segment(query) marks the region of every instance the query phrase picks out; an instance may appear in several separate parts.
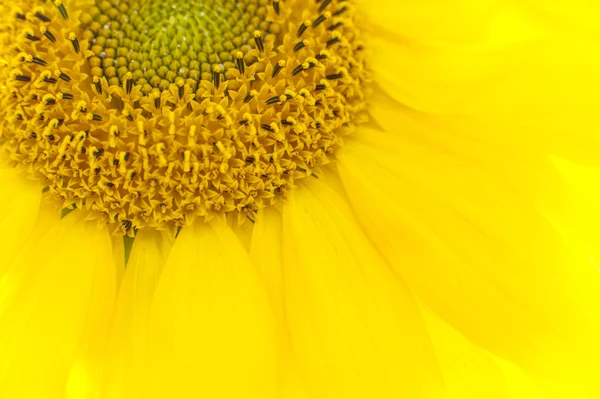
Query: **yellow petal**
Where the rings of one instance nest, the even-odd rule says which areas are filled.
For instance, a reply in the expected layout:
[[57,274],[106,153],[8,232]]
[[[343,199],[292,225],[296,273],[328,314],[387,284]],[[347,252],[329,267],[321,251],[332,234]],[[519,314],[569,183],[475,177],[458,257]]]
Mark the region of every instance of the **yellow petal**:
[[42,196],[42,187],[34,182],[27,180],[24,173],[11,168],[0,168],[0,209],[0,252],[2,255],[2,260],[0,263],[0,277],[4,268],[15,255],[22,247],[25,241],[27,240],[37,218]]
[[[371,54],[374,79],[388,94],[409,107],[429,112],[444,113],[463,111],[480,93],[482,85],[518,75],[520,66],[532,50],[537,52],[540,41],[549,35],[522,7],[508,5],[505,1],[485,1],[463,0],[451,3],[444,0],[397,2],[383,0],[374,4],[368,2],[364,6],[365,13],[369,18],[366,37],[367,47]],[[506,92],[497,102],[510,98],[511,92]]]
[[142,229],[136,235],[123,280],[119,293],[116,312],[111,330],[110,345],[108,351],[109,363],[106,369],[107,373],[103,391],[103,398],[120,398],[127,399],[135,397],[142,381],[143,360],[151,306],[155,290],[159,277],[172,245],[172,239],[169,234],[147,229]]
[[285,308],[293,345],[311,398],[380,398],[406,397],[415,398],[436,397],[441,389],[441,379],[419,311],[411,295],[381,259],[355,220],[347,204],[322,182],[312,179],[306,186],[294,191],[284,209],[283,238]]
[[446,398],[465,399],[478,399],[485,398],[506,399],[510,398],[504,373],[500,368],[487,354],[484,350],[464,337],[425,306],[421,304],[420,308],[433,344],[438,362],[442,371],[448,393]]
[[523,367],[530,373],[574,385],[582,396],[598,389],[590,371],[599,354],[597,309],[600,304],[600,278],[593,265],[580,253],[573,253],[529,198],[510,184],[465,159],[419,146],[398,137],[376,131],[370,131],[366,134],[374,139],[368,144],[358,141],[344,149],[339,167],[341,177],[357,214],[379,249],[421,299],[444,319],[473,341]]
[[583,0],[576,2],[519,2],[462,0],[456,3],[435,0],[424,2],[396,2],[385,0],[374,4],[367,3],[363,9],[370,21],[366,38],[371,55],[374,80],[386,93],[405,106],[430,114],[458,115],[476,118],[480,123],[480,132],[488,131],[512,138],[516,143],[525,141],[538,150],[543,149],[577,161],[598,164],[597,152],[600,147],[600,133],[595,127],[599,121],[594,94],[600,90],[600,77],[596,72],[600,66],[600,30],[594,22],[600,14],[599,6]]
[[358,0],[359,7],[366,19],[366,28],[370,34],[382,35],[387,34],[395,35],[404,43],[412,45],[434,44],[471,45],[485,41],[497,44],[514,42],[523,39],[523,31],[518,23],[510,30],[509,25],[516,22],[515,16],[520,14],[524,18],[529,16],[532,20],[536,15],[527,16],[525,7],[502,0],[458,0],[450,2],[443,0],[429,0],[425,1],[409,0],[400,2],[392,0],[382,0],[375,2],[370,2],[366,0]]
[[[401,148],[412,145],[430,150],[434,163],[424,162],[431,172],[435,175],[435,168],[444,167],[444,162],[466,165],[481,170],[508,185],[513,186],[538,205],[548,208],[558,206],[564,194],[562,179],[548,155],[538,144],[539,140],[524,134],[518,138],[513,138],[510,129],[487,123],[474,116],[431,116],[413,110],[399,104],[380,90],[375,90],[372,100],[374,105],[370,108],[370,113],[384,132],[361,129],[352,136],[374,147],[382,145]],[[420,158],[412,156],[408,160],[419,162]]]
[[285,298],[284,293],[282,241],[282,216],[280,212],[273,208],[268,207],[261,211],[252,231],[250,250],[250,255],[253,262],[257,267],[262,278],[267,284],[276,320],[277,331],[279,382],[279,398],[292,399],[308,398],[306,389],[300,377],[297,363],[290,338],[284,304]]
[[183,229],[176,240],[160,279],[154,299],[146,359],[147,375],[140,390],[142,398],[193,397],[220,398],[249,398],[266,399],[274,397],[276,388],[276,348],[274,320],[268,301],[268,294],[246,252],[233,232],[221,220]]
[[16,258],[4,280],[0,284],[0,397],[13,398],[91,398],[97,388],[97,378],[101,370],[105,342],[114,305],[116,281],[109,236],[106,228],[98,228],[97,223],[85,222],[80,212],[72,212],[63,220],[54,219],[54,224],[49,230],[42,228],[34,231],[28,245],[30,250],[22,253]]

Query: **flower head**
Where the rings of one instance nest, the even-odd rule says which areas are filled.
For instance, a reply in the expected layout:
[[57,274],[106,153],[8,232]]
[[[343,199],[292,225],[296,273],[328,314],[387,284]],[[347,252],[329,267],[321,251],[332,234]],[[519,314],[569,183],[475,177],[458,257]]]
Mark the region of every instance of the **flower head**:
[[[600,392],[594,367],[599,359],[600,276],[595,261],[594,227],[597,217],[589,182],[597,179],[591,170],[598,148],[589,116],[598,104],[573,88],[582,86],[570,64],[599,67],[587,50],[598,46],[581,38],[593,28],[571,26],[577,12],[562,13],[535,3],[461,1],[263,0],[18,0],[0,3],[0,295],[0,397],[13,398],[342,398],[510,398],[597,398]],[[573,27],[566,37],[554,24]]]
[[[254,220],[257,211],[285,196],[296,180],[312,175],[318,166],[327,164],[366,108],[365,84],[367,77],[363,49],[352,6],[328,2],[309,4],[305,1],[268,4],[264,1],[158,2],[131,1],[123,2],[100,1],[68,8],[61,2],[45,6],[22,5],[6,15],[5,43],[2,52],[6,85],[2,106],[7,112],[1,132],[12,162],[44,182],[68,206],[91,210],[92,215],[110,223],[118,223],[125,234],[139,228],[189,225],[196,217],[207,219],[220,212],[236,212],[240,219]],[[8,35],[15,35],[17,40],[8,44]]]

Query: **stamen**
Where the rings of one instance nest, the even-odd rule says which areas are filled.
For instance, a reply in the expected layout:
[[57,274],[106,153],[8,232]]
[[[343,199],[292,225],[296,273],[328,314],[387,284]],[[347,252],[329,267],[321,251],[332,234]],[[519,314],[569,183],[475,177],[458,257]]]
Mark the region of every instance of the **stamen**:
[[286,63],[285,60],[280,60],[275,66],[272,73],[271,77],[273,78],[277,77],[277,76],[281,70],[285,67]]
[[260,31],[256,30],[255,32],[254,30],[254,39],[257,47],[260,52],[264,52],[264,41],[263,43],[262,35]]
[[311,21],[309,20],[305,20],[300,26],[297,32],[297,36],[298,38],[301,37],[306,30],[307,28],[311,26]]

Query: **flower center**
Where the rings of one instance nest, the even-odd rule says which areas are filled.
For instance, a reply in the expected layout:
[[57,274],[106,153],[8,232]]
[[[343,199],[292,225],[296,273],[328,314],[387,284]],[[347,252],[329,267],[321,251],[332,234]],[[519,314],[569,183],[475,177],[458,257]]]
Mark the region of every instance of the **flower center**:
[[[195,90],[200,80],[213,80],[213,70],[226,79],[233,76],[222,73],[235,68],[236,53],[240,51],[245,55],[252,49],[253,31],[268,32],[271,24],[265,20],[268,14],[265,1],[253,0],[232,1],[220,0],[162,1],[144,0],[96,1],[95,6],[83,13],[80,19],[86,31],[84,37],[90,40],[93,57],[89,60],[93,76],[106,77],[110,85],[122,85],[130,73],[135,85],[141,85],[143,94],[148,94],[155,88],[165,90],[180,77]],[[254,57],[246,58],[247,64]]]
[[65,207],[85,209],[130,235],[134,228],[179,226],[222,213],[236,213],[239,221],[254,220],[260,209],[284,197],[297,180],[315,174],[321,166],[331,161],[343,138],[360,120],[366,105],[364,85],[368,76],[352,1],[336,0],[193,0],[172,2],[147,0],[61,1],[16,0],[16,6],[0,5],[0,106],[7,112],[0,120],[0,144],[14,166],[25,169],[48,185],[49,191],[62,200]]

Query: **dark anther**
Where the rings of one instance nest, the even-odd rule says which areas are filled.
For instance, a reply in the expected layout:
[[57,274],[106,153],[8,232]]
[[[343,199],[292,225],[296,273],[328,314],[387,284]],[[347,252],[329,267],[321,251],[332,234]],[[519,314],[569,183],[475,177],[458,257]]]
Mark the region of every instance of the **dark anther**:
[[326,79],[331,80],[340,79],[344,76],[343,73],[338,73],[334,74],[331,74],[326,76]]
[[332,31],[343,25],[343,23],[341,22],[337,22],[337,23],[330,25],[327,29],[328,31]]
[[254,40],[258,49],[260,52],[264,52],[264,42],[261,34],[257,31],[255,31],[254,38]]
[[[97,92],[100,94],[102,94],[103,93],[102,88],[101,81],[99,80],[97,80],[94,84]],[[70,82],[70,77],[69,80]]]
[[33,41],[39,41],[40,39],[39,37],[32,35],[28,33],[27,33],[25,37],[30,40]]
[[33,139],[37,139],[37,135],[36,132],[31,132],[29,136],[29,137]]
[[304,21],[300,26],[297,32],[297,37],[301,37],[302,35],[310,25],[310,22],[308,21]]
[[316,128],[319,129],[322,127],[321,123],[317,122],[316,124]]
[[273,8],[276,14],[280,15],[280,0],[273,0],[272,5],[273,3]]
[[103,117],[97,114],[93,114],[92,116],[92,120],[97,121],[102,121]]
[[60,12],[63,18],[66,20],[68,19],[68,14],[66,9],[64,5],[62,3],[58,5],[58,9]]
[[40,114],[39,116],[39,120],[42,121],[44,121],[45,118],[43,114]]
[[315,90],[318,91],[323,90],[327,87],[326,86],[325,84],[318,84],[315,86]]
[[303,71],[303,67],[302,64],[298,64],[300,65],[296,66],[292,72],[292,76],[294,76],[298,74]]
[[322,104],[322,100],[320,99],[315,102],[315,106],[320,106]]
[[62,72],[60,72],[59,77],[61,79],[67,82],[70,82],[71,80],[71,78],[69,76]]
[[115,188],[113,187],[115,186],[114,183],[110,182],[109,182],[105,184],[107,185],[105,186],[109,189]]
[[64,120],[65,119],[61,118],[57,120],[59,121],[58,122],[57,127],[59,127],[63,125],[64,121]]
[[95,175],[98,175],[100,173],[101,169],[100,167],[96,167],[94,170]]
[[339,37],[335,37],[327,41],[326,46],[326,47],[330,47],[330,46],[340,42],[340,38]]
[[255,162],[255,158],[251,156],[248,157],[244,160],[248,163],[253,164]]
[[101,156],[104,152],[104,148],[99,148],[98,150],[93,153],[95,154],[93,154],[95,158],[97,158]]
[[293,126],[293,123],[286,120],[281,120],[282,125],[291,126]]
[[270,132],[274,132],[275,130],[269,125],[265,124],[261,124],[261,128],[262,128]]
[[126,91],[128,95],[132,93],[131,92],[133,88],[133,80],[132,78],[128,78],[126,82]]
[[135,121],[134,120],[134,118],[132,114],[128,114],[127,117],[127,119],[131,122]]
[[37,101],[39,97],[38,96],[37,94],[33,94],[31,98],[33,101]]
[[119,164],[119,159],[115,158],[113,161],[113,165],[116,166],[120,165]]
[[47,139],[50,141],[54,141],[55,139],[54,135],[51,134],[47,136]]
[[47,62],[38,57],[34,56],[32,58],[32,62],[39,65],[43,66],[47,66],[48,65]]
[[327,55],[323,53],[320,53],[314,57],[318,60],[326,59],[327,57]]
[[155,98],[154,102],[155,108],[158,108],[156,109],[160,108],[160,97],[156,97],[158,98]]
[[305,41],[303,40],[301,41],[300,41],[293,47],[294,52],[296,52],[300,50],[306,46]]
[[324,15],[324,14],[322,14],[313,22],[312,27],[315,28],[327,19],[326,18]]
[[179,98],[182,99],[184,95],[185,91],[185,86],[183,85],[179,87],[178,92]]
[[15,80],[23,82],[31,82],[31,77],[26,75],[16,75],[15,78]]
[[66,159],[66,154],[63,154],[61,158],[61,161],[65,161]]
[[124,156],[124,160],[127,162],[130,158],[130,154],[128,151]]
[[22,21],[26,20],[26,18],[24,14],[16,13],[15,17],[20,20],[24,20]]
[[47,29],[44,33],[44,36],[50,40],[51,42],[56,43],[56,39],[54,35],[48,30]]
[[213,71],[213,77],[212,75],[213,80],[213,84],[215,88],[218,88],[220,84],[221,72],[219,67],[215,67],[215,68]]
[[133,179],[137,174],[135,171],[131,173],[130,178],[131,179]]
[[81,154],[85,154],[86,152],[86,148],[82,146],[81,149]]
[[52,98],[50,98],[45,101],[45,105],[54,105],[56,104],[56,100]]
[[345,6],[344,6],[343,7],[333,13],[332,12],[332,16],[337,16],[341,14],[346,11],[347,7]]
[[[277,63],[274,68],[272,74],[272,78],[275,78],[280,72],[283,68],[284,68],[285,63],[281,61]],[[281,63],[284,64],[284,65],[279,64]]]
[[249,93],[245,96],[245,97],[243,102],[246,103],[250,102],[253,98],[254,96]]
[[267,106],[268,105],[275,104],[280,102],[280,97],[278,96],[274,96],[270,98],[266,101]]
[[293,99],[293,96],[290,94],[285,94],[286,98],[289,100]]
[[37,12],[33,15],[43,22],[50,22],[51,20],[43,14],[41,12]]
[[247,119],[242,119],[244,120],[240,120],[239,123],[241,125],[247,125],[248,121]]
[[80,51],[80,45],[78,40],[77,37],[73,37],[75,38],[71,39],[71,42],[76,53],[79,53]]
[[132,225],[132,222],[129,220],[124,220],[120,223],[122,223],[122,226],[125,232],[127,232],[131,229]]
[[245,62],[243,57],[243,53],[239,52],[236,55],[236,64],[237,68],[241,74],[244,74],[245,70]]
[[70,100],[74,98],[74,96],[72,94],[68,93],[62,92],[63,99]]
[[46,77],[42,80],[46,83],[53,84],[57,83],[57,79],[52,77]]
[[319,7],[318,11],[321,12],[331,3],[331,0],[324,0]]

